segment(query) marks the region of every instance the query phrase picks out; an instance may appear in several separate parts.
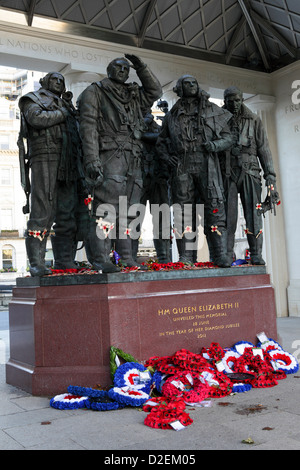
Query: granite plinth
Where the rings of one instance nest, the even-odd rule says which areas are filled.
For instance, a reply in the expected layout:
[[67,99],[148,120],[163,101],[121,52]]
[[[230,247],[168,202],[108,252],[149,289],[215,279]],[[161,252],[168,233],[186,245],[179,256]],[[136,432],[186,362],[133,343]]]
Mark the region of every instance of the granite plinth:
[[21,388],[34,395],[53,395],[65,392],[69,384],[94,387],[97,383],[103,386],[111,385],[109,354],[110,347],[114,346],[142,361],[154,356],[170,355],[183,348],[196,352],[216,341],[223,347],[229,347],[239,340],[249,341],[256,344],[256,335],[263,330],[270,338],[277,339],[275,297],[269,276],[264,267],[247,266],[227,269],[210,269],[157,272],[147,272],[53,276],[38,278],[19,278],[9,308],[10,334],[10,358],[6,366],[6,382]]

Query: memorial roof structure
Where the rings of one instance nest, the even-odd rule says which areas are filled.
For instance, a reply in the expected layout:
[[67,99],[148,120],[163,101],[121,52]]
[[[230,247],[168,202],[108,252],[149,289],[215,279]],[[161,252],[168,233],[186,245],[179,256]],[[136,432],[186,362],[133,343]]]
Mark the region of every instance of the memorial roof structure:
[[43,27],[48,30],[97,39],[124,45],[131,46],[214,62],[259,71],[272,72],[300,59],[300,0],[96,0],[0,0],[0,6],[2,10],[18,12],[24,16],[29,26]]

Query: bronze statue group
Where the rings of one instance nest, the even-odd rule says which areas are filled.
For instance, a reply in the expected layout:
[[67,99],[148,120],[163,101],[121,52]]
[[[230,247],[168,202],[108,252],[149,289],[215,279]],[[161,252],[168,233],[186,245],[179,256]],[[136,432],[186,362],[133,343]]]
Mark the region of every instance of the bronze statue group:
[[[88,86],[82,93],[74,107],[71,92],[66,92],[64,77],[58,73],[48,73],[41,81],[41,88],[20,98],[21,124],[19,142],[20,154],[21,182],[28,199],[24,212],[30,212],[25,238],[31,276],[41,276],[53,273],[45,264],[46,242],[51,233],[55,269],[77,269],[75,258],[78,241],[83,241],[88,259],[93,269],[107,273],[120,271],[120,267],[112,261],[111,252],[113,247],[126,267],[139,266],[137,259],[138,236],[141,232],[141,221],[133,238],[130,228],[135,217],[130,208],[140,204],[161,205],[176,206],[189,213],[191,225],[186,226],[184,217],[175,232],[180,261],[193,264],[197,258],[196,244],[191,243],[191,233],[195,238],[199,223],[196,209],[199,204],[204,208],[204,230],[212,263],[220,267],[230,267],[233,260],[239,194],[242,203],[252,264],[265,265],[262,255],[263,233],[262,213],[279,202],[271,151],[261,120],[244,105],[242,92],[234,86],[224,91],[224,104],[222,108],[211,102],[207,93],[201,89],[196,78],[190,75],[181,76],[173,90],[179,98],[168,112],[166,102],[160,102],[165,113],[161,126],[152,118],[151,107],[162,95],[161,85],[147,65],[138,56],[126,54],[124,58],[116,58],[107,66],[107,77]],[[154,228],[154,242],[159,262],[166,263],[170,261],[170,234],[162,234],[160,219]],[[134,68],[141,84],[128,81],[130,68]],[[267,199],[262,206],[262,185],[261,170],[267,187]],[[126,207],[120,205],[120,200],[125,201]]]

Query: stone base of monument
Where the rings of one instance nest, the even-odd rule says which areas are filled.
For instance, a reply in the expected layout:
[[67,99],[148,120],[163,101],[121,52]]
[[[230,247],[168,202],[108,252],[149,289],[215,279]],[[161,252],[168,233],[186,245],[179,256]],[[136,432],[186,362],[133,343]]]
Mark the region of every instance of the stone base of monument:
[[69,385],[74,385],[90,387],[111,385],[110,364],[110,347],[114,346],[131,355],[138,361],[143,361],[153,356],[171,355],[183,348],[196,352],[216,341],[223,347],[230,347],[239,340],[257,343],[257,334],[263,331],[271,338],[277,340],[275,299],[274,291],[265,267],[245,266],[226,269],[206,269],[160,272],[141,272],[129,273],[53,276],[38,278],[18,278],[9,307],[10,337],[10,358],[6,366],[6,382],[35,395],[44,396],[64,393]]

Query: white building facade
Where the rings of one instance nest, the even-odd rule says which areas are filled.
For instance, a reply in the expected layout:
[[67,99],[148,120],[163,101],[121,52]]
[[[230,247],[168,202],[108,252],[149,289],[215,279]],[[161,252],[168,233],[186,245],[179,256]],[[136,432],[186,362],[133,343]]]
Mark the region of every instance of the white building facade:
[[27,218],[22,209],[25,203],[25,196],[20,183],[20,173],[18,149],[17,143],[20,126],[18,100],[21,95],[33,90],[39,88],[39,78],[43,75],[42,73],[5,67],[0,67],[0,255],[0,280],[13,281],[16,276],[25,275],[27,270],[28,263],[25,249],[24,234]]

